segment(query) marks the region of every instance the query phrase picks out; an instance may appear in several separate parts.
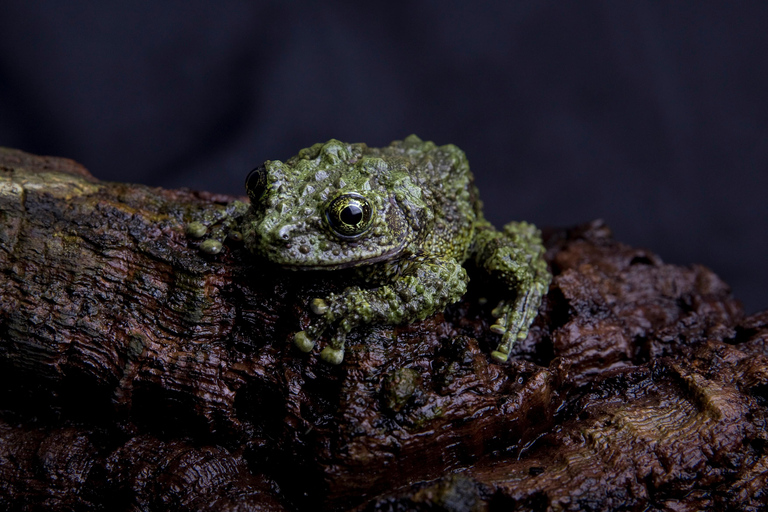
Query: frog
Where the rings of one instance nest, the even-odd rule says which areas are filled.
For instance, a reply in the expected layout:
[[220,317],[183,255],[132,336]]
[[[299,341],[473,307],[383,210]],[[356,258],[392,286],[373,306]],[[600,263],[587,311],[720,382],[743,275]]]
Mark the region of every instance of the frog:
[[412,135],[377,149],[362,143],[347,143],[334,139],[307,147],[285,161],[268,160],[248,173],[245,186],[251,205],[235,201],[215,222],[191,222],[187,233],[198,238],[209,235],[199,247],[212,255],[221,251],[226,237],[242,242],[249,253],[290,270],[335,273],[353,276],[345,289],[320,297],[304,297],[312,319],[307,327],[292,334],[293,343],[301,352],[312,353],[321,341],[328,339],[318,356],[334,366],[343,362],[347,336],[352,330],[372,325],[400,325],[426,319],[460,300],[467,291],[469,263],[487,274],[505,290],[500,301],[492,311],[495,321],[489,328],[501,337],[490,357],[499,364],[507,361],[514,343],[526,338],[551,282],[540,231],[528,222],[509,222],[499,231],[483,217],[482,204],[465,153],[453,144],[439,146]]

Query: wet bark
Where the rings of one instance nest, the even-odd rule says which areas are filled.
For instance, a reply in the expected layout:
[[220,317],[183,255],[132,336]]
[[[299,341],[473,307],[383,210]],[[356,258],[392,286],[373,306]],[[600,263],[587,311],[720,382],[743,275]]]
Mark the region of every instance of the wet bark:
[[767,506],[768,311],[746,318],[725,284],[706,267],[665,265],[655,254],[616,242],[602,222],[546,233],[548,258],[556,278],[527,340],[516,345],[509,364],[493,364],[488,355],[499,339],[488,330],[497,289],[475,277],[464,300],[432,318],[407,326],[378,326],[351,334],[343,365],[330,366],[291,347],[290,334],[307,324],[308,300],[344,286],[344,274],[289,273],[257,259],[232,242],[217,256],[206,255],[184,233],[184,224],[203,208],[221,208],[231,197],[98,181],[73,162],[0,149],[0,508],[11,510],[419,510],[643,510],[760,509]]

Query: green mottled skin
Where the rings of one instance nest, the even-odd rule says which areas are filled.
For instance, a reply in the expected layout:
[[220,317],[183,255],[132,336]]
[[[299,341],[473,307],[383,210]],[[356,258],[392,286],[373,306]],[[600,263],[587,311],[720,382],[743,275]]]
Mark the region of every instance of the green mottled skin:
[[[304,149],[285,162],[268,160],[260,170],[260,179],[248,179],[247,186],[252,205],[238,221],[246,249],[286,268],[324,270],[351,268],[358,279],[344,291],[310,301],[316,318],[307,329],[294,335],[296,346],[309,353],[325,333],[329,341],[320,354],[323,359],[336,365],[342,361],[347,333],[364,324],[401,324],[423,319],[458,301],[467,290],[468,276],[462,264],[471,258],[509,289],[509,299],[503,300],[493,312],[499,319],[491,329],[503,335],[500,344],[492,354],[496,361],[506,361],[514,341],[525,338],[551,279],[543,257],[544,251],[538,230],[528,223],[509,223],[499,232],[483,218],[478,194],[464,153],[453,145],[437,146],[412,135],[385,148],[370,148],[363,144],[349,144],[334,140]],[[370,204],[370,221],[352,222],[352,232],[339,233],[339,218],[332,213],[334,203],[337,213],[348,203],[347,197]],[[216,253],[222,248],[209,238],[206,251]],[[193,236],[202,236],[199,224],[188,229]]]

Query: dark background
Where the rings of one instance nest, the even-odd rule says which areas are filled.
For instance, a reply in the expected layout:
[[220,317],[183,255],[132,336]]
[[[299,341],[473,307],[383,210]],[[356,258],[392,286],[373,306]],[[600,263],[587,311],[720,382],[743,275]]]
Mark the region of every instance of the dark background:
[[730,283],[750,312],[768,307],[768,2],[580,2],[315,2],[177,1],[90,2],[66,1],[0,3],[0,145],[73,158],[104,179],[241,194],[245,173],[265,159],[286,159],[299,149],[333,137],[378,146],[413,133],[441,144],[453,142],[467,152],[492,223],[525,219],[542,226],[563,226],[603,217],[622,241],[651,249],[672,263],[704,263]]

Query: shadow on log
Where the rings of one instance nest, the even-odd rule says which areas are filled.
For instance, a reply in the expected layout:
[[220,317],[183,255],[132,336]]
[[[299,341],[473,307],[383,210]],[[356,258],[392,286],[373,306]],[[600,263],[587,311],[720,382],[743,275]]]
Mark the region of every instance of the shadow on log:
[[492,364],[489,355],[499,338],[489,331],[493,293],[477,278],[464,298],[441,314],[407,326],[380,326],[351,333],[343,364],[335,368],[293,348],[289,335],[307,324],[307,301],[344,286],[344,274],[298,273],[280,270],[231,243],[220,256],[205,255],[184,233],[184,224],[203,208],[222,208],[232,197],[98,181],[75,162],[0,149],[0,508],[6,510],[550,510],[760,510],[768,505],[767,409],[768,405],[768,311],[746,318],[725,284],[706,267],[665,265],[656,255],[617,243],[602,222],[544,233],[555,279],[528,338],[515,346],[509,364]]

